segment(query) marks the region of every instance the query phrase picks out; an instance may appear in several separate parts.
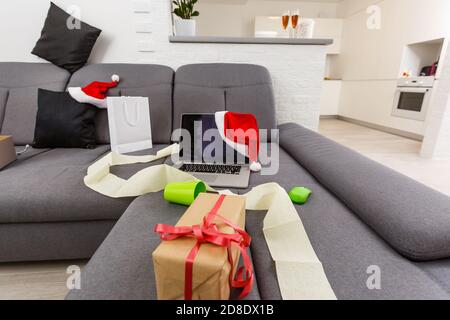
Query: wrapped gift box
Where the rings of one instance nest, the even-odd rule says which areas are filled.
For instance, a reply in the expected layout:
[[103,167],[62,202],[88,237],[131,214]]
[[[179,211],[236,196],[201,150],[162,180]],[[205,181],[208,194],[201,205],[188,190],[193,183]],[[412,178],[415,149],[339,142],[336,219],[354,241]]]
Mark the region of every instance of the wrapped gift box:
[[[192,278],[192,300],[227,300],[230,296],[230,273],[234,276],[240,255],[240,248],[234,244],[230,248],[233,265],[230,264],[227,248],[203,241],[199,246],[199,250],[193,261]],[[197,237],[183,236],[169,241],[163,241],[153,253],[153,259],[158,299],[164,300],[185,299],[186,281],[186,260],[190,253],[197,244]],[[236,234],[235,230],[224,223],[221,216],[243,229],[245,225],[245,198],[238,196],[225,196],[222,201],[217,213],[220,217],[216,217],[214,220],[219,232],[227,234]],[[202,193],[187,210],[175,227],[189,227],[206,225],[204,219],[218,203],[220,196],[215,194]]]
[[14,144],[11,136],[5,136],[0,135],[0,169],[1,169],[12,162],[16,160],[16,154]]

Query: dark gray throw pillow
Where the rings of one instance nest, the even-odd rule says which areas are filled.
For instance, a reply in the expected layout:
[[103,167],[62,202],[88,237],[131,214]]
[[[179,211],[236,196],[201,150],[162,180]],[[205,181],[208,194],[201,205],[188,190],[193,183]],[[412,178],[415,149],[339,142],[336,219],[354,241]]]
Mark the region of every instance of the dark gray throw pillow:
[[52,63],[73,73],[85,65],[100,34],[101,30],[87,24],[78,20],[73,24],[74,18],[53,3],[52,2],[40,37],[33,50],[32,54],[36,55]]
[[95,138],[95,117],[97,112],[95,108],[88,104],[82,104],[73,99],[68,92],[55,92],[42,89],[38,89],[38,110],[37,114],[33,147],[38,148],[94,148],[96,143]]

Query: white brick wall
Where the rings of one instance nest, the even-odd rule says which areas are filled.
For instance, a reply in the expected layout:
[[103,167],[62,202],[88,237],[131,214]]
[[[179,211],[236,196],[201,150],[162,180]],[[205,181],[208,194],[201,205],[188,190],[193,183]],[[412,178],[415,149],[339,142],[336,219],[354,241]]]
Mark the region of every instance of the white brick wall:
[[190,44],[168,43],[168,36],[171,32],[169,0],[146,0],[151,2],[151,16],[153,31],[151,35],[145,35],[147,41],[151,42],[154,49],[152,52],[139,52],[137,62],[144,63],[155,63],[169,65],[175,69],[184,64],[193,63],[209,63],[213,62],[236,63],[250,63],[262,65],[268,68],[273,78],[277,107],[278,123],[296,122],[314,130],[318,128],[320,112],[320,96],[325,67],[326,46],[263,45],[233,44]]

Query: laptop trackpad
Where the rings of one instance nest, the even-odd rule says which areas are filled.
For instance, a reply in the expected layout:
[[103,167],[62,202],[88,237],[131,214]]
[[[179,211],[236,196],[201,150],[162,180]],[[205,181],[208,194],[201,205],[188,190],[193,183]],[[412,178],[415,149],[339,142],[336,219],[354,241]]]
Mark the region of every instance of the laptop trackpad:
[[207,174],[195,173],[194,175],[197,179],[201,180],[207,184],[212,184],[216,182],[218,178],[218,176],[216,175]]

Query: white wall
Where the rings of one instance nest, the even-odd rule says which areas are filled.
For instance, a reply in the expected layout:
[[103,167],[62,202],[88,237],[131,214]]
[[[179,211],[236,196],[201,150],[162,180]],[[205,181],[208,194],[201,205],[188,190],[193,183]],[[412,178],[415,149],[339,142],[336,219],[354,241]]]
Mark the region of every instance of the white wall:
[[[338,16],[345,18],[342,47],[342,53],[339,58],[339,73],[343,80],[340,108],[340,115],[376,124],[423,135],[425,131],[425,123],[413,120],[391,117],[394,94],[396,87],[396,81],[399,77],[404,47],[408,44],[446,37],[450,36],[450,0],[345,0],[338,6]],[[381,30],[369,30],[365,24],[369,16],[365,11],[370,4],[377,4],[381,9]]]
[[339,4],[337,8],[337,13],[338,17],[345,18],[356,14],[360,12],[361,11],[365,11],[367,7],[375,3],[377,3],[385,0],[342,0]]
[[[272,74],[277,105],[277,116],[280,123],[290,121],[302,124],[312,129],[317,129],[320,110],[320,95],[325,66],[326,46],[254,45],[206,44],[173,44],[168,42],[168,37],[171,31],[169,0],[142,0],[150,4],[151,14],[134,14],[132,0],[55,0],[56,4],[64,8],[74,3],[82,8],[82,19],[88,23],[101,28],[103,32],[92,54],[91,62],[154,63],[168,65],[175,69],[184,64],[208,62],[254,63],[266,66]],[[0,12],[0,41],[4,44],[0,51],[0,61],[43,61],[29,54],[40,34],[49,5],[49,0],[15,0],[4,3]],[[150,34],[136,34],[134,24],[141,21],[151,21],[154,31]],[[138,48],[146,50],[140,52]]]
[[[97,43],[92,56],[92,61],[115,62],[122,62],[131,61],[137,57],[137,37],[134,32],[134,22],[135,16],[132,9],[132,2],[125,0],[53,0],[54,3],[65,9],[72,5],[77,5],[82,9],[81,14],[82,20],[104,30]],[[16,0],[12,1],[2,1],[0,13],[0,39],[3,44],[0,51],[0,61],[16,61],[37,62],[42,60],[30,54],[40,34],[50,4],[50,0]]]
[[423,143],[421,152],[422,156],[429,158],[450,159],[450,48],[446,50],[445,67],[442,71],[440,80],[437,81],[437,85],[435,87],[435,93],[433,96],[433,108],[429,111],[427,125],[425,132],[425,138]]
[[205,1],[200,0],[197,5],[200,15],[197,19],[199,35],[241,36],[244,37],[250,37],[254,36],[254,22],[255,16],[280,16],[286,11],[300,9],[300,16],[314,18],[312,17],[334,18],[337,14],[337,3],[297,1],[269,0],[227,0],[223,1],[213,0]]

